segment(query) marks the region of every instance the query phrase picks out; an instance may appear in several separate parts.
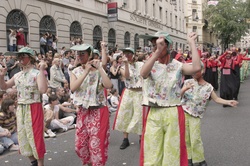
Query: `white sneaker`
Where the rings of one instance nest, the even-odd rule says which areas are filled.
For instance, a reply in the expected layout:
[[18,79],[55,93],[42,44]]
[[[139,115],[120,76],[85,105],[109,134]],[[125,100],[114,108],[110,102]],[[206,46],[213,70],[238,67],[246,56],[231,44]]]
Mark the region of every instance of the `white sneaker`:
[[19,149],[19,145],[12,144],[9,150],[12,151],[18,151]]
[[44,134],[44,138],[48,138],[49,136],[45,131]]
[[47,132],[49,137],[52,138],[56,137],[56,134],[51,131],[51,129],[48,129]]
[[76,124],[73,124],[67,128],[70,130],[71,129],[75,129],[76,128]]
[[66,127],[64,129],[63,127],[63,132],[65,132],[69,129]]

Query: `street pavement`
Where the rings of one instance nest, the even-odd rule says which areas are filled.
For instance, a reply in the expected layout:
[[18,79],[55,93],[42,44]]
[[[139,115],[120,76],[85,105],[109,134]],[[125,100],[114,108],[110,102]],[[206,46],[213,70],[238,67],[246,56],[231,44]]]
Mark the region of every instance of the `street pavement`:
[[[205,153],[206,160],[209,166],[250,166],[250,119],[250,79],[247,79],[241,86],[239,97],[239,103],[238,107],[234,108],[227,107],[225,108],[218,104],[212,101],[209,104],[202,122],[201,130]],[[48,138],[45,140],[46,144],[45,166],[80,166],[81,162],[74,150],[74,138],[75,130],[71,130],[64,133],[58,134],[56,138]],[[123,139],[123,134],[117,131],[111,130],[109,150],[109,156],[107,166],[139,166],[139,151],[140,147],[139,142],[139,136],[132,134],[128,136],[131,144],[126,150],[120,150],[119,147]],[[0,156],[0,166],[28,166],[30,163],[27,158],[23,157],[17,152],[6,152]],[[115,114],[112,114],[110,118],[110,126],[112,127]]]

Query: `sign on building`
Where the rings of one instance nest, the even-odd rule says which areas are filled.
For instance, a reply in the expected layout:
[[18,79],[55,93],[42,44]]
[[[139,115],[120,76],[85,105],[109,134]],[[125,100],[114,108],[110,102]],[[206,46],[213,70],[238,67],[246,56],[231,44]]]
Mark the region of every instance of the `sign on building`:
[[107,10],[108,16],[108,20],[109,22],[113,22],[118,20],[118,15],[117,2],[110,2],[112,3],[108,3],[107,6],[108,12]]

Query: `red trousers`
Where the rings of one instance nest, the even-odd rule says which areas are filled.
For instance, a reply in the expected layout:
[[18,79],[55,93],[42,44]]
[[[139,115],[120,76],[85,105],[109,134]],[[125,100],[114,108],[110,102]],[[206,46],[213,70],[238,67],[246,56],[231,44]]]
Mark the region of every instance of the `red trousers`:
[[77,124],[76,128],[75,147],[76,152],[79,157],[82,161],[83,165],[92,163],[92,166],[104,166],[107,160],[108,156],[108,149],[110,132],[109,123],[109,112],[107,107],[106,106],[101,108],[95,109],[88,109],[80,108],[79,112],[77,114]]

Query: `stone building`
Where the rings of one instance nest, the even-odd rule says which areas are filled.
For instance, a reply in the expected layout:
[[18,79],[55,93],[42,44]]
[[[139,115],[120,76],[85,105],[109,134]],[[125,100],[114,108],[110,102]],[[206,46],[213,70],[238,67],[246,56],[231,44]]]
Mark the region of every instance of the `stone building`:
[[186,9],[185,13],[186,23],[187,33],[192,32],[196,32],[198,36],[197,42],[201,49],[206,49],[213,52],[217,51],[220,46],[219,41],[216,35],[217,34],[214,34],[212,30],[208,28],[208,23],[206,19],[206,18],[203,17],[203,11],[207,5],[208,0],[186,0]]
[[[138,38],[138,34],[152,34],[158,31],[167,31],[171,36],[174,42],[173,49],[177,49],[179,47],[184,49],[186,46],[186,24],[184,16],[184,9],[185,1],[169,0],[1,0],[0,7],[0,51],[3,52],[7,51],[8,41],[9,29],[16,29],[23,28],[24,30],[26,40],[30,47],[38,51],[40,48],[40,43],[39,41],[42,34],[49,32],[58,37],[57,45],[59,49],[63,46],[69,49],[72,38],[77,37],[83,38],[85,43],[96,45],[97,41],[103,40],[108,43],[108,47],[114,47],[116,44],[120,48],[131,46],[135,48],[147,46],[149,42]],[[109,21],[108,19],[107,4],[113,2],[117,2],[117,21]]]

